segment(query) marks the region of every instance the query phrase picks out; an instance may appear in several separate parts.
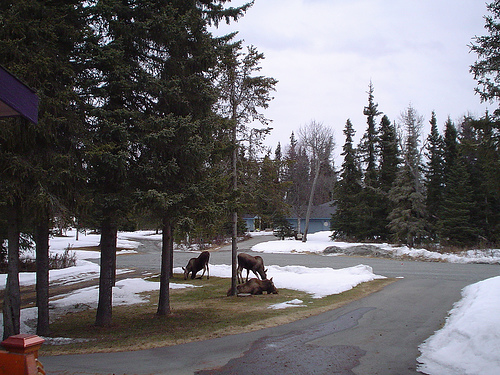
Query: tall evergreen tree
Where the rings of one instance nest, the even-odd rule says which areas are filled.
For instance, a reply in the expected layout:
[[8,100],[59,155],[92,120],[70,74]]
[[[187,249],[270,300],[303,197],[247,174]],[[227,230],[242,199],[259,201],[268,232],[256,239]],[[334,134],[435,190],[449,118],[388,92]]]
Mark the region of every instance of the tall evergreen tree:
[[364,134],[359,147],[358,146],[360,156],[364,167],[364,185],[372,187],[376,185],[377,177],[377,161],[378,157],[377,152],[377,136],[376,121],[377,117],[383,113],[378,110],[378,104],[375,103],[374,98],[374,86],[370,81],[368,95],[368,106],[364,107],[363,113],[367,118],[367,128]]
[[448,118],[445,124],[444,136],[443,157],[443,166],[444,184],[447,185],[447,181],[456,161],[458,157],[458,132],[454,124],[450,118]]
[[31,176],[31,170],[29,162],[30,146],[34,147],[33,142],[26,138],[26,123],[22,118],[0,120],[0,169],[1,173],[0,194],[0,210],[6,226],[3,231],[8,244],[6,258],[8,268],[3,303],[3,340],[20,332],[20,315],[21,301],[19,279],[19,271],[20,233],[26,213],[27,199],[29,195],[29,186],[34,186]]
[[423,191],[421,172],[421,159],[419,147],[419,139],[423,120],[413,107],[409,106],[402,116],[403,127],[405,131],[404,138],[403,159],[403,165],[390,192],[389,196],[393,203],[393,209],[389,216],[390,222],[389,227],[395,241],[404,243],[411,247],[422,241],[426,234],[425,227],[425,198]]
[[499,217],[498,204],[500,196],[498,184],[500,180],[499,175],[499,159],[498,145],[495,141],[495,130],[487,113],[481,120],[475,120],[469,117],[464,117],[460,129],[458,150],[469,178],[467,179],[470,198],[474,204],[470,211],[470,220],[469,225],[477,235],[480,242],[484,245],[497,242]]
[[[480,95],[482,101],[494,101],[499,102],[500,98],[500,70],[498,64],[498,60],[500,56],[500,1],[496,0],[486,5],[490,14],[484,17],[486,21],[485,28],[490,35],[475,37],[474,42],[470,47],[472,52],[477,53],[478,59],[472,66],[470,70],[479,86],[474,90]],[[496,109],[493,115],[500,116],[500,109]]]
[[356,239],[359,222],[359,196],[362,190],[361,180],[362,175],[357,156],[356,150],[353,146],[353,138],[355,134],[351,121],[348,119],[346,123],[344,131],[345,139],[342,155],[344,159],[341,167],[339,180],[336,185],[334,196],[334,202],[336,210],[332,218],[332,228],[334,232],[333,236],[336,238],[352,239]]
[[282,155],[281,144],[279,141],[275,150],[275,161],[277,161],[281,162],[282,160]]
[[[160,292],[157,315],[165,315],[170,312],[169,293],[169,279],[173,267],[173,235],[175,225],[181,221],[188,222],[189,210],[208,212],[216,207],[206,201],[214,197],[208,185],[214,181],[208,169],[218,162],[217,157],[220,135],[223,131],[223,123],[212,111],[218,95],[210,76],[217,66],[217,58],[228,38],[216,39],[208,32],[207,25],[219,19],[221,14],[227,14],[227,20],[238,18],[246,10],[247,5],[229,11],[221,8],[216,13],[211,2],[205,4],[190,2],[171,2],[163,5],[160,12],[155,12],[149,21],[151,25],[148,36],[155,47],[165,53],[162,57],[153,56],[154,70],[160,72],[154,81],[157,89],[152,95],[157,99],[151,109],[153,117],[144,128],[144,133],[138,154],[139,184],[140,198],[160,217],[163,236]],[[209,209],[201,208],[206,204],[210,205]],[[228,139],[222,137],[222,142]]]
[[429,136],[427,137],[426,152],[427,162],[425,170],[426,205],[428,216],[427,220],[429,225],[429,230],[431,237],[436,238],[436,224],[440,215],[442,203],[444,185],[443,164],[443,139],[439,132],[435,112],[432,112],[432,116],[430,121],[431,127]]
[[388,226],[389,222],[388,216],[392,210],[392,203],[389,197],[389,193],[396,179],[398,173],[400,162],[400,154],[396,130],[394,126],[386,115],[381,118],[380,126],[379,147],[380,159],[378,188],[379,186],[380,194],[378,205],[382,210],[377,227],[377,232],[382,240],[388,240],[390,235]]
[[81,134],[81,117],[77,106],[78,100],[75,88],[78,71],[78,54],[82,53],[84,37],[86,29],[82,3],[77,0],[62,2],[23,0],[14,2],[6,1],[0,7],[0,63],[21,77],[36,90],[40,100],[38,125],[21,124],[19,130],[22,135],[17,135],[19,143],[15,151],[21,159],[27,157],[23,164],[30,170],[23,173],[16,173],[18,182],[24,180],[31,186],[23,195],[26,216],[33,219],[32,225],[36,247],[37,281],[36,285],[38,314],[37,333],[46,336],[49,332],[48,290],[49,286],[48,242],[52,216],[61,214],[66,209],[75,208],[75,199],[79,194],[75,186],[83,181],[78,179],[77,168],[80,163],[76,154],[78,150],[76,136]]
[[483,229],[482,234],[488,243],[496,244],[500,243],[500,122],[494,121],[487,113],[484,117],[476,121],[472,121],[472,125],[478,134],[477,139],[477,165],[474,171],[479,172],[480,178],[472,183],[480,190],[477,199],[479,206],[474,209],[473,213],[481,215],[479,218],[473,217],[476,222],[480,223]]
[[489,243],[500,244],[500,123],[492,120],[490,116],[487,114],[481,119],[472,123],[479,134],[478,159],[479,168],[482,172],[481,186],[481,194],[479,200],[482,204],[480,210],[482,217],[480,221],[485,229],[484,231],[486,239]]
[[360,221],[358,229],[358,238],[374,240],[380,236],[380,226],[385,218],[384,207],[380,205],[381,201],[381,192],[378,185],[378,153],[379,149],[377,148],[378,140],[378,132],[376,128],[376,118],[382,113],[378,111],[378,105],[374,101],[374,88],[372,82],[370,82],[368,94],[368,106],[365,107],[363,112],[367,119],[367,128],[358,148],[358,152],[363,166],[363,190],[360,196]]
[[470,188],[470,176],[466,167],[464,158],[461,157],[456,160],[452,167],[448,176],[448,185],[443,197],[443,204],[441,212],[441,216],[438,222],[439,233],[442,243],[455,246],[465,246],[477,243],[477,232],[471,222],[471,211],[474,205],[473,203],[472,192]]
[[142,13],[148,4],[135,4],[114,0],[113,1],[93,3],[86,8],[92,21],[91,27],[94,32],[95,43],[91,58],[87,62],[88,87],[86,86],[89,109],[87,117],[89,131],[85,146],[89,190],[92,197],[92,219],[101,232],[101,252],[99,298],[96,319],[96,326],[109,326],[112,322],[112,290],[115,280],[117,230],[123,219],[128,217],[132,203],[133,188],[130,177],[132,162],[132,147],[136,142],[136,136],[144,117],[140,114],[144,110],[145,100],[150,97],[147,86],[151,82],[150,75],[146,70],[143,62],[147,52],[147,20]]

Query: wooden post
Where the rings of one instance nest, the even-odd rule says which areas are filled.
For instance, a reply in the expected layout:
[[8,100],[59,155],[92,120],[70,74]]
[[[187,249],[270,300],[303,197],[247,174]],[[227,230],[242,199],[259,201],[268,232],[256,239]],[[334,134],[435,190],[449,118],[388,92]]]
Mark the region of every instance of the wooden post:
[[0,375],[44,375],[43,365],[38,360],[38,351],[45,340],[36,335],[24,334],[19,334],[10,337],[1,342],[1,346],[5,348],[7,351],[0,350]]

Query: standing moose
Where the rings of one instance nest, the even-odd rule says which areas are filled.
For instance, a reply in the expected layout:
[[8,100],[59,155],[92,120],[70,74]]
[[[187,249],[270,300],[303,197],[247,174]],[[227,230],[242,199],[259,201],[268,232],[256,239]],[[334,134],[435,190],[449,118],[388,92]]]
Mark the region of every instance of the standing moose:
[[203,269],[203,272],[200,278],[201,280],[207,270],[207,281],[209,278],[209,267],[208,263],[210,255],[209,251],[204,251],[196,258],[191,258],[188,262],[187,266],[182,268],[184,272],[184,281],[188,278],[190,272],[191,274],[191,279],[195,279],[196,273]]
[[267,269],[264,269],[264,263],[262,257],[256,255],[255,257],[245,253],[241,253],[237,255],[238,262],[237,275],[238,279],[238,283],[243,283],[242,270],[246,268],[247,272],[246,280],[247,282],[250,269],[258,278],[259,276],[263,280],[267,278]]

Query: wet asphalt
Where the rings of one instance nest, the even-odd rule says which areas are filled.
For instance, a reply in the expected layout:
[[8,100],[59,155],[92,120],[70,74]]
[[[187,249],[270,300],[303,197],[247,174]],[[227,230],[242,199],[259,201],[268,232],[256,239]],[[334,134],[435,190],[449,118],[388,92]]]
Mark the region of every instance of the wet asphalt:
[[[310,267],[323,267],[342,268],[363,264],[371,266],[376,274],[391,277],[398,277],[398,281],[378,292],[337,309],[316,316],[280,326],[249,333],[229,336],[216,339],[162,348],[130,352],[46,357],[40,358],[48,374],[125,374],[129,375],[164,374],[226,374],[323,374],[392,375],[419,374],[417,368],[418,346],[442,326],[449,310],[461,296],[461,289],[467,285],[491,277],[500,275],[500,265],[459,264],[407,261],[337,256],[323,256],[311,254],[261,254],[268,265],[302,265]],[[117,262],[119,268],[130,268],[146,273],[158,273],[160,261],[159,243],[145,241],[139,249],[139,254],[119,256]],[[230,264],[231,254],[229,245],[211,254],[210,264]],[[196,252],[176,252],[174,256],[174,266],[183,266]],[[238,251],[250,252],[251,246],[263,240],[269,241],[272,237],[255,238],[238,244]]]

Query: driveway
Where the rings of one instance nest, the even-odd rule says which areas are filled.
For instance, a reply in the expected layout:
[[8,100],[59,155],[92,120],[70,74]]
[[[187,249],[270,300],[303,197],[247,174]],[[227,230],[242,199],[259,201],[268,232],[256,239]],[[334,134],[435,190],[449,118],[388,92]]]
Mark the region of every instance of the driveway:
[[[313,317],[277,327],[254,332],[176,346],[124,353],[107,353],[50,357],[40,358],[48,374],[261,374],[347,374],[370,375],[377,374],[392,375],[416,374],[416,359],[419,355],[418,346],[444,324],[447,313],[460,298],[460,291],[464,286],[491,277],[500,275],[500,265],[470,265],[346,257],[329,257],[314,255],[282,254],[263,254],[266,264],[288,265],[299,264],[311,267],[323,267],[342,268],[360,264],[370,265],[376,274],[401,278],[381,291],[332,311]],[[230,256],[229,248],[212,254],[211,263],[227,263]],[[193,254],[187,253],[181,255],[176,253],[177,258],[189,258]],[[241,243],[238,250],[243,251],[247,246]]]

